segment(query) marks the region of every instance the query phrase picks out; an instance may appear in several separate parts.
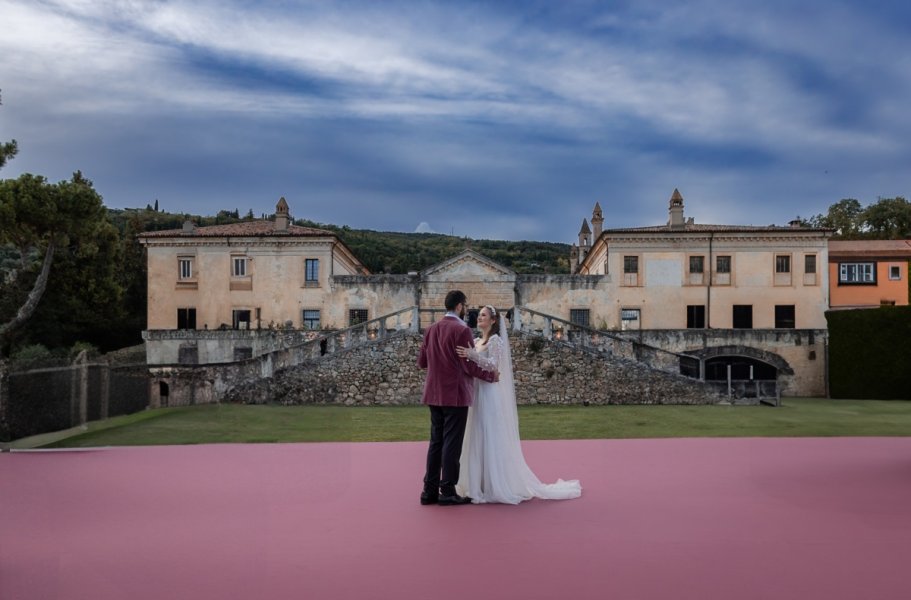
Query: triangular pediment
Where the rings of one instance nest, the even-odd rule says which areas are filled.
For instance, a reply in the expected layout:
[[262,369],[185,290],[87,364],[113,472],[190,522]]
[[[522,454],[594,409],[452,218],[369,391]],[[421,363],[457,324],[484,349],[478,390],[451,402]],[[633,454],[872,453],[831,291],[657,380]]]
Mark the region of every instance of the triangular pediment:
[[497,262],[470,249],[466,249],[457,255],[451,258],[430,267],[421,272],[422,278],[431,278],[436,279],[442,277],[455,280],[467,278],[502,277],[515,277],[516,273],[512,270]]

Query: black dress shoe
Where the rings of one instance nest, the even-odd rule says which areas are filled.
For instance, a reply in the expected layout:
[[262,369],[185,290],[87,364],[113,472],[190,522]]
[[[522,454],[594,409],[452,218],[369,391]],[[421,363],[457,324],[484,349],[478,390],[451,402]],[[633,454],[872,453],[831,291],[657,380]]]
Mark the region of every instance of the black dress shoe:
[[467,496],[459,496],[457,493],[452,495],[441,495],[438,500],[438,504],[442,506],[458,505],[471,504],[471,498]]
[[439,495],[430,494],[426,492],[422,492],[420,498],[420,505],[428,505],[437,504],[439,500]]

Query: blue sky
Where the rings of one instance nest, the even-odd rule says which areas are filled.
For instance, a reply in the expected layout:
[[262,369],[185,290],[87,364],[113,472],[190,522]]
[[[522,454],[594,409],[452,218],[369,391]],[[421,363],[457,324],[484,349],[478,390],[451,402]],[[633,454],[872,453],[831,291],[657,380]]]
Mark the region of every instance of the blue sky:
[[0,172],[7,179],[29,171],[58,181],[81,169],[112,207],[141,207],[158,200],[164,210],[210,215],[222,209],[271,213],[279,197],[287,197],[293,217],[379,230],[413,231],[421,224],[433,231],[479,238],[572,242],[596,201],[604,208],[605,227],[631,227],[664,223],[670,194],[678,187],[686,200],[686,215],[704,223],[769,225],[819,213],[841,198],[854,197],[866,205],[881,197],[908,196],[911,167],[911,10],[907,2],[817,0],[742,2],[703,0],[684,2],[263,2],[232,0],[0,0],[0,140],[17,139],[21,153]]

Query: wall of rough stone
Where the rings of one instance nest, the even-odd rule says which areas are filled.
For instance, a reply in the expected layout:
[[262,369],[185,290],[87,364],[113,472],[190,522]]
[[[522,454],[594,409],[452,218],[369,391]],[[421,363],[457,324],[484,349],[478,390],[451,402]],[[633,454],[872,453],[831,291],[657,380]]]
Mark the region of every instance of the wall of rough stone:
[[615,332],[620,336],[673,352],[700,355],[714,347],[723,347],[732,349],[743,348],[747,356],[764,353],[771,353],[787,364],[788,370],[779,370],[779,383],[782,396],[821,397],[826,396],[826,346],[828,342],[828,331],[817,329],[729,329],[715,330],[678,329],[674,330],[645,330],[634,332]]
[[[698,382],[681,376],[653,370],[632,361],[574,348],[568,344],[546,341],[538,337],[518,334],[512,341],[517,400],[521,404],[702,404],[716,403],[720,399]],[[425,375],[416,365],[421,339],[420,335],[409,332],[395,335],[383,341],[365,345],[276,372],[271,379],[249,379],[234,386],[219,399],[227,402],[301,404],[393,405],[419,404]]]

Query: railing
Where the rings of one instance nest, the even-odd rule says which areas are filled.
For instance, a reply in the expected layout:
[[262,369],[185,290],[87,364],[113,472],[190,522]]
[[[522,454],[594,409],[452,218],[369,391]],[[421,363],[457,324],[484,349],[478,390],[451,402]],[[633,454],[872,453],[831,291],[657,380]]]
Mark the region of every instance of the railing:
[[394,333],[402,331],[419,331],[419,312],[416,306],[404,309],[339,330],[322,333],[314,339],[287,349],[297,352],[300,358],[306,360],[336,353],[365,343],[384,340]]
[[749,400],[754,399],[758,402],[780,406],[780,388],[777,380],[705,380],[706,385],[716,391],[719,396],[727,396],[730,402],[741,399]]
[[682,374],[695,379],[699,378],[698,368],[695,374],[690,366],[700,359],[685,354],[673,352],[645,344],[608,332],[584,326],[549,315],[521,306],[513,308],[512,329],[528,334],[540,336],[555,342],[562,342],[592,352],[632,360],[662,371],[677,374]]

